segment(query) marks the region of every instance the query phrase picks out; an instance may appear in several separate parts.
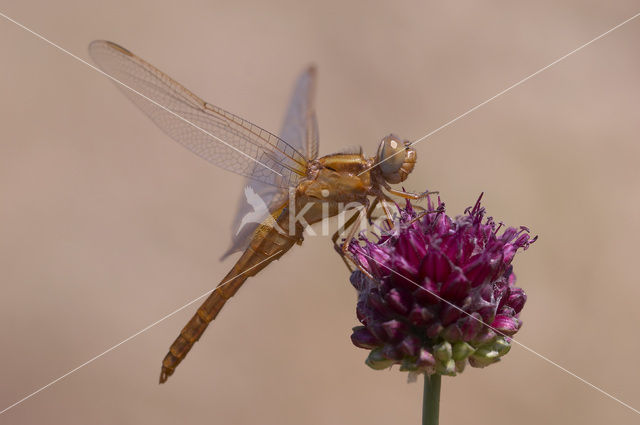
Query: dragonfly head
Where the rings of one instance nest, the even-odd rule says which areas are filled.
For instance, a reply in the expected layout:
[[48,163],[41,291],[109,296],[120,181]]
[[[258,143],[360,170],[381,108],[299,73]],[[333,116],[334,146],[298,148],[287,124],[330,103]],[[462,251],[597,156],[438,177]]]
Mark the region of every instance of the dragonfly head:
[[378,149],[376,161],[384,179],[389,183],[396,184],[405,180],[414,168],[416,160],[416,151],[411,146],[408,140],[403,141],[392,133],[382,139]]

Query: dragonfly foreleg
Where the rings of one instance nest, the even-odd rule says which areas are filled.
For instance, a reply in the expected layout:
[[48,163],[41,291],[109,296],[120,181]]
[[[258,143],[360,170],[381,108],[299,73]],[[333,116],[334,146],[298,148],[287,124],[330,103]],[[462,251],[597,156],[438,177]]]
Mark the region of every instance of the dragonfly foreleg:
[[422,208],[422,211],[418,214],[417,214],[415,218],[408,222],[408,226],[418,221],[428,214],[436,213],[439,214],[443,212],[444,211],[441,207],[438,208],[434,210],[429,210]]
[[416,193],[403,191],[394,189],[390,187],[384,187],[390,194],[406,199],[416,200],[420,200],[425,198],[430,195],[434,194],[438,194],[440,192],[434,191],[429,191],[418,194]]

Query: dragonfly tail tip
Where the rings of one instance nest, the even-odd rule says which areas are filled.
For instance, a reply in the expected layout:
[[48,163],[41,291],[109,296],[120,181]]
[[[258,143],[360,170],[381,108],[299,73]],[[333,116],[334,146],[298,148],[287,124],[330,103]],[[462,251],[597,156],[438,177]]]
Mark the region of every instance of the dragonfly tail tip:
[[166,373],[168,372],[163,368],[163,370],[161,372],[159,380],[159,384],[161,384],[165,383],[170,375],[170,373]]

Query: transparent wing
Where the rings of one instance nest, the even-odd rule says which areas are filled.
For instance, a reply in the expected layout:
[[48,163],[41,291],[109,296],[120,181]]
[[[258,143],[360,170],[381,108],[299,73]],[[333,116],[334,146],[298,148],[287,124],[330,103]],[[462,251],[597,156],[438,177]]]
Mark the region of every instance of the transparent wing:
[[[311,66],[304,70],[297,80],[286,113],[280,136],[284,140],[296,149],[305,154],[307,159],[315,159],[318,155],[319,140],[317,120],[315,110],[315,95],[317,75],[315,66]],[[259,224],[257,220],[248,223],[245,217],[254,217],[255,208],[247,201],[246,196],[242,196],[238,203],[233,227],[236,231],[232,238],[231,246],[223,256],[222,259],[235,252],[244,251],[248,245],[252,236]],[[270,214],[278,210],[287,202],[288,194],[287,190],[253,180],[245,184],[267,204]],[[267,217],[268,213],[261,214],[263,222]]]
[[227,251],[222,255],[221,260],[236,252],[244,251],[248,246],[252,239],[253,234],[261,223],[265,223],[265,221],[269,215],[281,209],[288,201],[288,190],[255,181],[250,181],[247,187],[250,188],[265,202],[267,209],[258,210],[250,203],[245,194],[240,198],[236,209],[236,213],[232,227],[235,232],[232,236],[231,244]]
[[315,107],[315,97],[317,74],[315,66],[310,66],[301,74],[296,83],[288,108],[280,135],[282,139],[297,149],[305,154],[307,159],[315,159],[318,155],[319,140],[318,129]]
[[93,41],[89,47],[90,56],[102,70],[138,93],[118,84],[119,88],[168,135],[199,156],[220,167],[268,185],[282,188],[296,186],[301,177],[305,175],[307,159],[292,146],[273,134],[241,118],[204,101],[151,65],[122,47],[107,41]]

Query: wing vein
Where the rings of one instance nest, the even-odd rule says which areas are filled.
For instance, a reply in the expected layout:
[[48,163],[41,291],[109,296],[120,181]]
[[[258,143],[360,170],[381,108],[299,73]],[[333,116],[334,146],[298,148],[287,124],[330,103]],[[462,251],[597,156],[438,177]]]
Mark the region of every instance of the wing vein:
[[284,188],[296,185],[306,173],[307,158],[286,142],[264,129],[223,109],[206,102],[156,68],[127,50],[113,43],[105,41],[96,41],[90,44],[90,54],[101,69],[112,77],[129,99],[152,119],[156,125],[172,138],[199,156],[220,167],[269,185]]

